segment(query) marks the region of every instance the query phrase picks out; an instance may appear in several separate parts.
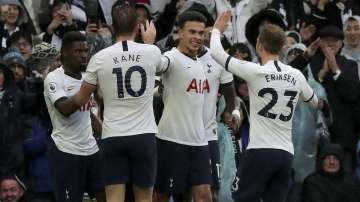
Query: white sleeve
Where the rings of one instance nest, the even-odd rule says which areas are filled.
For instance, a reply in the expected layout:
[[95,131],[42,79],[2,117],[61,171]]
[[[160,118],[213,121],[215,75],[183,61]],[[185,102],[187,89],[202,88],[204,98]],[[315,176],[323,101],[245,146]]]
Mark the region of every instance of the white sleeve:
[[233,81],[233,75],[229,72],[228,72],[224,69],[222,67],[220,77],[220,83],[223,84],[229,83]]
[[156,72],[157,74],[161,74],[166,72],[169,68],[170,64],[170,60],[169,57],[164,55],[165,56],[161,56],[160,61],[157,67]]
[[220,37],[220,32],[218,29],[214,28],[212,31],[210,43],[210,49],[211,55],[219,64],[223,66],[226,70],[231,72],[237,76],[247,81],[252,79],[251,78],[255,75],[254,74],[258,72],[260,65],[259,65],[255,63],[237,59],[230,56],[226,53],[221,44]]
[[301,83],[300,89],[301,87],[300,97],[302,100],[303,101],[308,104],[315,108],[319,107],[318,106],[318,99],[312,88],[310,87],[305,78],[302,74],[299,74]]
[[168,65],[166,58],[163,58],[163,57],[160,50],[157,46],[153,45],[152,45],[154,49],[153,53],[154,53],[151,57],[152,60],[154,60],[156,68],[156,74],[161,74],[161,73],[166,71],[167,67],[167,63]]
[[49,98],[52,104],[53,104],[59,99],[63,97],[67,97],[65,90],[64,82],[64,78],[57,77],[57,76],[53,74],[49,74],[44,81],[44,95]]
[[171,69],[171,67],[173,64],[173,58],[170,53],[171,52],[166,52],[166,54],[165,52],[161,58],[161,60],[159,66],[157,68],[157,74],[162,74],[168,72],[169,69]]
[[93,85],[97,85],[98,83],[98,76],[97,72],[98,70],[103,64],[102,60],[100,58],[96,53],[90,60],[87,67],[85,74],[84,81],[88,83]]

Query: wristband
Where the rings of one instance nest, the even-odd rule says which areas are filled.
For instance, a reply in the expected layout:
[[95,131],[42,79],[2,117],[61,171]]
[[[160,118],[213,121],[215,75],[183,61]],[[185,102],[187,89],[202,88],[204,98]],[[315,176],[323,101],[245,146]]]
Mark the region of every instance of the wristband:
[[232,112],[232,115],[236,117],[236,118],[240,120],[241,119],[241,115],[239,110],[238,109],[234,109]]

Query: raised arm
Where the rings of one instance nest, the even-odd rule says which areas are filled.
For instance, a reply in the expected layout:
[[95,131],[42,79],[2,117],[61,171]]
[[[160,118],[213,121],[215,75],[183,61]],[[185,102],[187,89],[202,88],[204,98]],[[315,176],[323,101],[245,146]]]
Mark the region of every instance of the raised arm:
[[251,75],[258,70],[259,65],[255,63],[250,62],[236,59],[228,55],[223,48],[221,42],[220,38],[220,34],[226,29],[228,23],[231,16],[231,13],[227,11],[220,16],[216,21],[214,27],[212,31],[210,43],[210,48],[211,56],[221,65],[228,71],[232,72],[233,74],[246,80],[250,78],[247,77]]
[[309,85],[307,82],[307,81],[302,73],[299,73],[299,74],[301,85],[300,89],[301,87],[300,97],[304,102],[308,104],[314,108],[318,108],[319,104],[319,101],[317,96],[313,90]]

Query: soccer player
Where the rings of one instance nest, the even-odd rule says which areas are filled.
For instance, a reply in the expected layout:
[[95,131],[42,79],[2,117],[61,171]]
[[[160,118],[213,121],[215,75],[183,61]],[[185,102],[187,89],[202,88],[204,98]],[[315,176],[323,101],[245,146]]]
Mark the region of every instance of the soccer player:
[[[235,105],[235,97],[233,81],[233,75],[227,71],[222,67],[211,57],[209,49],[204,46],[200,50],[198,57],[203,67],[209,86],[209,91],[204,94],[205,98],[204,103],[204,120],[205,132],[209,147],[212,176],[212,195],[214,199],[217,195],[216,193],[220,186],[220,157],[218,141],[216,116],[218,92],[224,95],[225,100],[226,104],[226,108],[224,114],[224,120],[228,126],[233,126],[233,120],[232,116]],[[241,114],[237,109],[233,114]]]
[[[75,94],[80,88],[83,78],[82,74],[86,67],[88,59],[88,45],[85,36],[79,32],[69,32],[63,38],[63,43],[61,49],[61,58],[63,66],[48,74],[44,82],[44,94],[46,103],[53,127],[52,136],[52,140],[49,147],[49,157],[56,201],[61,202],[65,201],[78,202],[82,202],[84,191],[88,192],[90,196],[97,194],[98,201],[106,201],[101,196],[101,191],[103,194],[104,186],[102,180],[101,167],[102,163],[96,141],[93,135],[92,121],[96,121],[95,119],[91,120],[90,115],[90,110],[92,106],[92,100],[88,98],[84,104],[75,111],[68,112],[64,103],[69,100],[69,97]],[[99,133],[99,128],[93,128]]]
[[261,59],[261,65],[254,63],[232,58],[223,49],[220,42],[220,32],[224,31],[231,16],[231,12],[226,12],[217,19],[213,29],[210,44],[211,54],[216,61],[222,65],[229,71],[242,78],[247,82],[249,90],[250,104],[250,142],[247,148],[240,173],[240,179],[239,183],[235,185],[236,191],[233,196],[236,201],[246,202],[259,201],[260,197],[265,202],[280,202],[285,201],[290,177],[294,149],[291,140],[292,119],[294,110],[299,98],[316,108],[318,104],[318,99],[309,85],[301,72],[289,66],[282,64],[279,60],[279,54],[285,42],[285,34],[282,29],[275,25],[265,25],[260,29],[260,33],[257,39],[256,50]]
[[210,158],[209,153],[208,142],[205,133],[204,121],[203,116],[205,93],[209,93],[213,90],[210,87],[201,63],[197,56],[203,43],[205,29],[206,19],[202,14],[194,11],[187,11],[179,16],[179,43],[177,47],[165,53],[164,56],[169,61],[167,69],[162,75],[162,80],[164,87],[163,95],[164,107],[163,114],[159,123],[159,132],[157,135],[158,157],[158,170],[155,188],[156,193],[155,197],[155,201],[162,202],[167,202],[170,195],[174,195],[183,194],[189,190],[191,191],[195,201],[211,202],[211,196],[210,186],[211,180]]
[[[167,67],[168,62],[165,58],[166,65],[161,65],[162,57],[160,50],[153,45],[135,43],[134,40],[139,27],[135,9],[128,1],[116,1],[112,7],[111,13],[113,21],[113,25],[117,40],[115,44],[99,52],[92,57],[86,71],[84,81],[78,93],[70,98],[66,105],[69,112],[77,110],[90,96],[96,89],[101,91],[104,103],[104,116],[101,145],[105,166],[104,171],[105,189],[107,202],[123,202],[125,195],[125,184],[128,182],[133,184],[135,201],[151,201],[156,172],[156,163],[157,153],[155,135],[157,129],[154,117],[152,104],[153,100],[153,90],[155,82],[155,73],[164,71],[161,67]],[[155,26],[151,23],[146,30],[142,29],[143,38],[146,43],[149,38],[155,39]]]

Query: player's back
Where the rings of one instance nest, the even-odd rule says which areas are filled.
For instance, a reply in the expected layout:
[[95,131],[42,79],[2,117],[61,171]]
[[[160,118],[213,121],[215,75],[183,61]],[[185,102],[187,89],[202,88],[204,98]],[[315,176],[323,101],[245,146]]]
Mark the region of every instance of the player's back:
[[157,129],[154,118],[152,105],[153,99],[153,91],[155,78],[156,68],[161,59],[161,53],[159,49],[152,45],[141,44],[130,41],[121,41],[101,51],[92,58],[87,71],[93,71],[95,68],[98,80],[97,84],[103,97],[104,103],[104,111],[103,138],[118,136],[127,136],[146,133],[156,133]]
[[248,149],[255,148],[272,148],[285,150],[293,154],[293,146],[291,136],[292,120],[295,108],[300,96],[305,100],[312,98],[313,92],[308,86],[305,78],[300,71],[277,61],[270,61],[263,66],[258,66],[253,68],[258,68],[252,76],[246,79],[249,88],[250,104],[250,141]]

